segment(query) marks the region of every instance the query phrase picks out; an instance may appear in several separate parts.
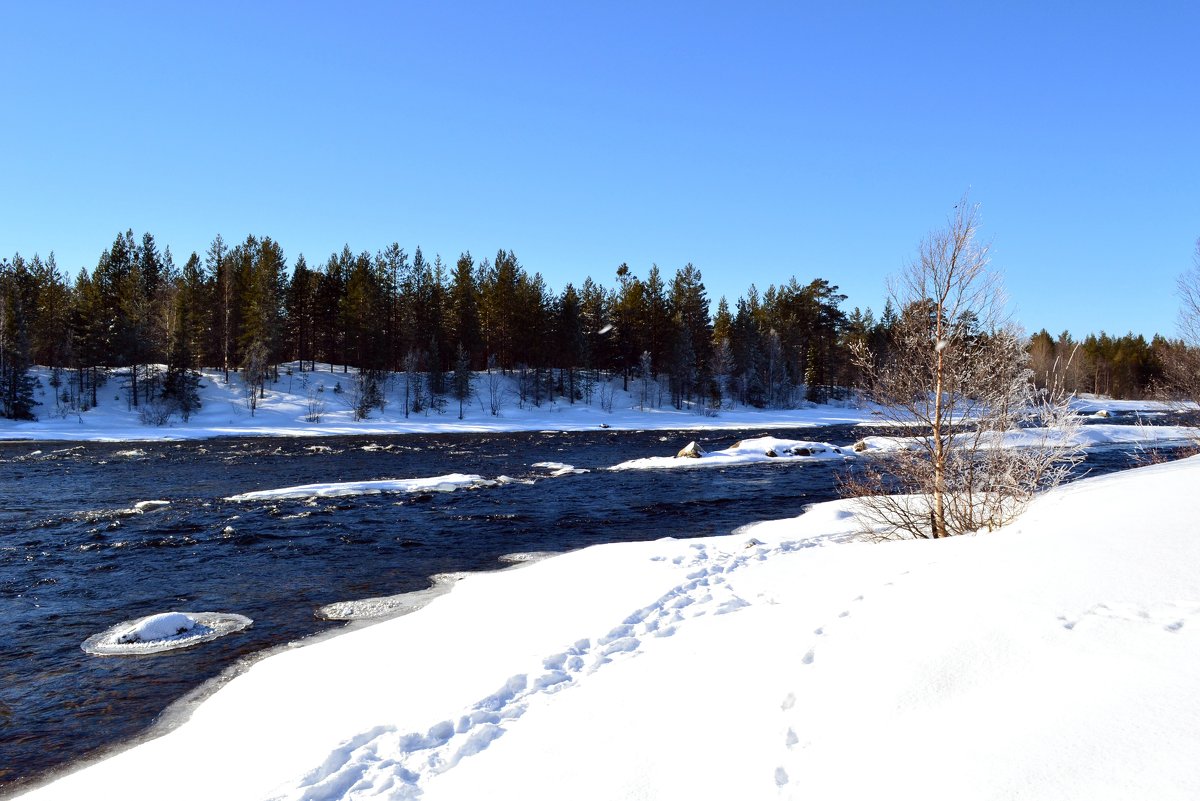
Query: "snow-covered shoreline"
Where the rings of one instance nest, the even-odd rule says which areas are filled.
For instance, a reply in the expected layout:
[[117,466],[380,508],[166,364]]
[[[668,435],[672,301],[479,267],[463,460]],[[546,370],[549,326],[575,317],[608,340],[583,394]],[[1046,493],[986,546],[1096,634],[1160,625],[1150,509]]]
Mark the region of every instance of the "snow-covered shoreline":
[[28,799],[121,798],[562,798],[970,798],[1185,799],[1200,795],[1200,772],[1192,758],[1200,747],[1200,692],[1193,675],[1200,656],[1200,499],[1200,457],[1077,482],[1038,499],[1018,522],[996,533],[948,540],[868,544],[850,541],[856,522],[847,501],[819,504],[799,518],[758,524],[722,537],[601,545],[534,563],[522,570],[469,575],[422,610],[267,657],[217,691],[179,728],[29,793]]
[[[448,404],[442,412],[428,411],[406,417],[396,399],[382,411],[373,409],[368,417],[356,421],[351,396],[352,372],[295,372],[268,386],[266,395],[251,413],[242,381],[234,374],[227,384],[219,371],[205,370],[200,385],[201,408],[185,423],[175,415],[167,425],[155,426],[142,422],[140,410],[130,407],[120,381],[114,377],[102,388],[100,405],[85,412],[57,412],[47,370],[34,371],[39,381],[37,421],[0,420],[0,440],[102,442],[177,441],[227,437],[289,437],[382,436],[402,434],[476,434],[535,431],[654,430],[704,431],[755,428],[764,430],[835,425],[874,426],[881,422],[870,408],[851,405],[814,405],[798,409],[725,408],[701,415],[692,409],[642,408],[633,392],[623,391],[620,380],[612,379],[607,411],[599,401],[569,403],[560,398],[540,406],[519,403],[513,377],[499,377],[504,402],[498,416],[483,408],[478,397],[465,407],[463,419],[459,421],[457,404]],[[1121,413],[1134,409],[1168,413],[1176,407],[1155,401],[1136,402],[1086,398],[1075,403],[1082,413]],[[482,373],[476,379],[477,389],[487,378]]]
[[[144,424],[139,410],[130,407],[120,380],[112,379],[102,388],[100,405],[85,412],[56,412],[48,372],[39,368],[38,421],[0,420],[0,440],[124,442],[147,441],[177,441],[225,437],[289,437],[382,436],[404,434],[477,434],[538,431],[649,430],[715,430],[754,427],[767,429],[831,425],[869,424],[876,420],[866,408],[826,405],[784,410],[763,410],[741,407],[702,414],[690,409],[641,407],[633,393],[622,390],[620,379],[611,379],[606,391],[610,398],[602,405],[598,394],[591,404],[560,399],[537,406],[519,402],[514,376],[497,376],[502,404],[499,415],[492,415],[477,396],[464,409],[463,419],[459,420],[457,403],[448,403],[442,412],[427,410],[405,416],[402,403],[403,389],[394,386],[385,410],[372,409],[366,419],[355,419],[352,397],[353,372],[295,372],[270,385],[251,413],[242,381],[234,374],[226,384],[220,371],[204,370],[200,386],[201,407],[185,423],[176,415],[163,427]],[[477,391],[487,379],[481,373],[476,378]]]

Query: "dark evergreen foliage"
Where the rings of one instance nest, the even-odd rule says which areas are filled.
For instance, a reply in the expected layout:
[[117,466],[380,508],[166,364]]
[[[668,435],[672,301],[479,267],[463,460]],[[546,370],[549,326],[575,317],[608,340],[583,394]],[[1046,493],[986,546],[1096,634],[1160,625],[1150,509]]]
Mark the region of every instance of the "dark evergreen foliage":
[[[301,254],[290,267],[281,245],[269,237],[249,236],[231,248],[218,234],[202,256],[192,253],[180,271],[152,235],[118,234],[91,271],[83,269],[71,283],[49,256],[0,262],[0,410],[7,416],[30,416],[34,405],[29,365],[42,364],[62,375],[54,398],[59,408],[85,410],[100,402],[99,385],[115,369],[130,407],[163,402],[186,418],[197,408],[198,367],[222,369],[226,380],[240,371],[252,410],[286,361],[303,369],[355,367],[375,377],[358,388],[361,414],[383,403],[381,377],[389,371],[403,374],[405,414],[440,411],[447,393],[459,401],[460,415],[470,393],[469,374],[487,368],[517,375],[523,403],[606,401],[607,378],[619,378],[628,391],[635,380],[641,401],[706,411],[733,404],[783,408],[844,393],[859,380],[846,353],[858,341],[883,359],[899,314],[889,304],[878,318],[869,310],[842,311],[846,296],[824,278],[749,289],[741,298],[719,300],[714,314],[699,270],[690,263],[668,275],[652,264],[643,281],[626,263],[618,266],[611,289],[587,277],[555,294],[539,274],[527,272],[510,249],[478,262],[464,251],[448,271],[439,255],[429,260],[418,246],[411,256],[395,242],[373,255],[344,247],[315,270]],[[1157,337],[1090,335],[1081,341],[1040,331],[1029,342],[1037,381],[1059,381],[1068,389],[1137,398],[1151,392],[1186,344]],[[491,386],[486,406],[498,403]]]

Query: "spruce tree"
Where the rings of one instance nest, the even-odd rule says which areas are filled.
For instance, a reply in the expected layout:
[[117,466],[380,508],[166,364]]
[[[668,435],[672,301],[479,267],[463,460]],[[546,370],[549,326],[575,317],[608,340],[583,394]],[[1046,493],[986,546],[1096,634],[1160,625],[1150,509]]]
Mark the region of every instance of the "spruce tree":
[[30,374],[30,343],[27,318],[12,268],[6,261],[0,264],[0,415],[15,420],[35,420],[36,416],[33,411],[35,404],[34,394],[35,380]]

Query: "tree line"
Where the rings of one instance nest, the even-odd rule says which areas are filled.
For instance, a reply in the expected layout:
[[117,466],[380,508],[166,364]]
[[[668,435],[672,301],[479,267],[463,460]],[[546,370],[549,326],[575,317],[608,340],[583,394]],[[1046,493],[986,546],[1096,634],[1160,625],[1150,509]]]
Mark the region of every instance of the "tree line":
[[135,408],[153,399],[167,399],[186,416],[196,406],[197,367],[237,373],[260,394],[281,363],[298,363],[300,369],[357,369],[369,376],[389,372],[420,373],[433,397],[456,391],[455,374],[486,370],[529,374],[536,403],[557,393],[571,402],[583,399],[598,376],[619,377],[628,391],[634,381],[653,385],[654,402],[710,408],[733,402],[762,407],[791,407],[807,397],[819,399],[833,386],[846,384],[845,336],[850,321],[839,308],[845,297],[825,279],[771,286],[762,294],[754,287],[731,305],[722,297],[714,314],[700,271],[689,263],[669,276],[653,265],[642,279],[622,263],[608,287],[590,277],[553,292],[539,273],[527,271],[510,249],[479,260],[464,252],[452,265],[394,244],[372,254],[344,248],[316,266],[300,254],[290,266],[281,245],[270,237],[251,236],[231,246],[218,234],[203,255],[192,252],[180,268],[169,247],[160,249],[153,235],[125,231],[103,251],[95,267],[69,278],[51,256],[0,260],[0,393],[5,417],[32,416],[31,364],[52,368],[57,401],[71,409],[88,409],[102,402],[100,388],[109,370],[121,369],[129,380],[127,403]]
[[[422,376],[427,394],[406,399],[408,405],[462,392],[466,371],[519,372],[535,403],[554,397],[588,401],[600,377],[616,377],[645,404],[711,409],[732,404],[788,409],[806,400],[822,401],[858,383],[863,369],[848,356],[853,348],[864,345],[881,359],[901,314],[889,303],[877,319],[871,310],[843,312],[844,295],[825,278],[773,285],[761,292],[753,285],[731,302],[722,296],[713,308],[699,270],[689,263],[668,276],[655,265],[641,278],[623,263],[607,285],[589,277],[554,292],[539,273],[527,271],[510,249],[479,260],[464,251],[452,265],[394,243],[374,253],[345,248],[313,266],[300,254],[290,266],[282,246],[269,236],[251,236],[233,245],[217,235],[202,255],[193,251],[179,267],[169,247],[160,248],[153,235],[118,234],[93,268],[69,277],[51,256],[0,260],[0,415],[19,419],[34,415],[32,364],[50,367],[58,406],[81,411],[101,403],[100,387],[111,369],[128,375],[127,403],[136,408],[156,399],[186,417],[198,405],[196,368],[219,368],[227,382],[234,371],[260,396],[282,363],[298,363],[300,369],[357,369],[369,377],[398,372]],[[1150,344],[1140,337],[1090,336],[1081,342],[1041,331],[1030,339],[1033,369],[1040,382],[1059,377],[1068,389],[1135,398],[1148,394],[1162,374],[1163,354],[1182,345],[1156,336]]]

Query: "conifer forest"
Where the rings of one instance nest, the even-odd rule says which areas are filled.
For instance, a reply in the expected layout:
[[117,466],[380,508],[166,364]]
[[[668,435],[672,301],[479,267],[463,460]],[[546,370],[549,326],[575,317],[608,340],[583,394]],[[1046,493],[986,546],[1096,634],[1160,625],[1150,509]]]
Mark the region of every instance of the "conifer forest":
[[[285,362],[302,369],[350,370],[366,377],[368,401],[376,379],[393,372],[420,378],[427,390],[405,400],[407,404],[427,403],[469,392],[471,372],[516,373],[535,404],[551,398],[591,403],[600,378],[620,378],[626,389],[640,381],[646,403],[704,410],[731,404],[779,409],[848,396],[858,380],[848,354],[856,342],[885,358],[891,329],[905,309],[846,309],[847,297],[825,278],[748,287],[743,297],[711,301],[699,270],[690,263],[667,274],[654,265],[640,275],[623,263],[605,281],[589,277],[556,289],[525,269],[511,249],[481,259],[463,252],[453,263],[393,244],[374,253],[344,248],[320,264],[309,264],[302,254],[291,265],[280,242],[254,235],[232,245],[217,235],[202,255],[194,251],[181,263],[149,233],[125,231],[103,250],[95,267],[68,276],[51,256],[0,260],[0,415],[21,420],[34,417],[32,365],[50,367],[57,404],[79,412],[106,401],[98,389],[113,370],[128,377],[127,403],[136,406],[153,401],[187,415],[197,402],[197,367],[218,369],[262,391]],[[1030,366],[1039,384],[1056,380],[1068,390],[1137,399],[1155,391],[1166,361],[1184,345],[1160,336],[1091,334],[1080,340],[1042,330],[1029,338]]]

